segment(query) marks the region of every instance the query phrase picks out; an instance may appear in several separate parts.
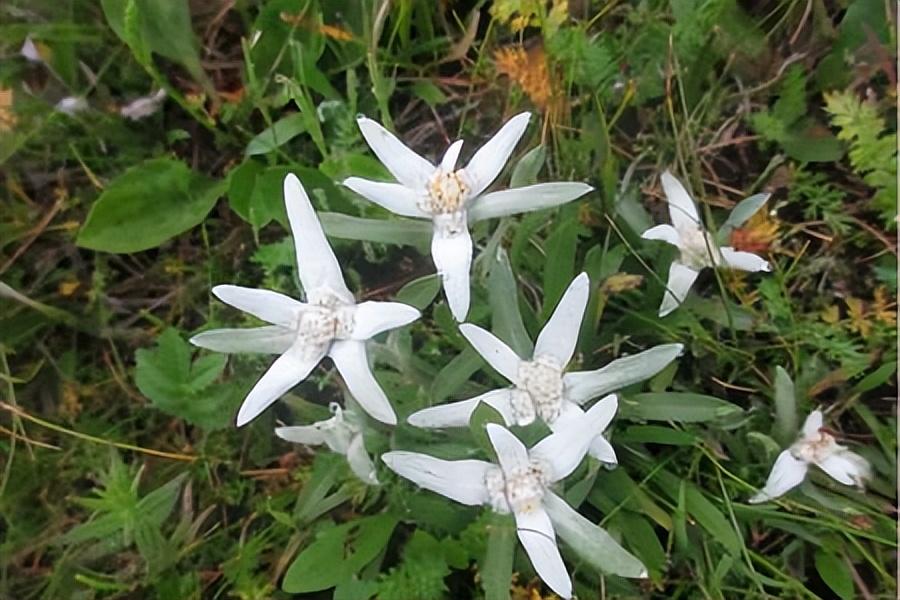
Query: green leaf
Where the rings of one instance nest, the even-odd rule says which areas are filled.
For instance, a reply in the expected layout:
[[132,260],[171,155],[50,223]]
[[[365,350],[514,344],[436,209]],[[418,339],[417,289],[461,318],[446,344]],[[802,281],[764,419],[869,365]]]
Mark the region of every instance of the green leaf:
[[81,247],[113,253],[129,253],[153,248],[201,223],[225,189],[225,182],[211,180],[192,171],[182,162],[167,157],[148,161],[130,169],[109,184],[94,203],[78,236],[77,243]]
[[319,534],[315,540],[299,554],[288,569],[283,581],[283,590],[290,593],[307,593],[331,588],[348,580],[385,551],[389,539],[397,523],[396,517],[385,514],[362,518],[328,529]]
[[248,144],[245,151],[247,156],[269,153],[291,140],[305,130],[304,117],[301,113],[293,113],[278,120],[269,127],[254,137]]
[[541,314],[543,319],[547,319],[550,315],[574,276],[578,229],[579,223],[573,216],[559,223],[547,239],[545,246],[547,257],[544,272],[544,297]]
[[742,412],[741,408],[729,402],[711,396],[691,393],[669,392],[655,393],[651,392],[634,395],[622,398],[619,412],[620,416],[631,419],[690,422],[701,422],[722,419]]
[[543,145],[539,145],[526,153],[516,164],[513,170],[510,181],[510,188],[514,188],[521,187],[537,183],[537,177],[546,160],[546,149]]
[[191,346],[183,340],[177,330],[169,328],[160,335],[156,349],[139,349],[136,354],[135,382],[141,393],[148,397],[156,408],[166,413],[208,430],[221,428],[229,423],[234,405],[240,391],[233,385],[212,386],[212,382],[223,373],[227,360],[226,354],[209,354],[191,363]]
[[815,566],[818,573],[824,582],[841,598],[845,600],[850,600],[856,597],[855,588],[851,574],[845,562],[839,557],[823,548],[817,548],[815,555]]
[[319,217],[327,236],[345,239],[376,242],[386,244],[411,245],[427,251],[430,244],[432,235],[432,225],[424,220],[401,219],[371,219],[355,217],[343,214],[328,212],[319,213]]
[[785,446],[794,440],[798,430],[796,398],[794,383],[786,371],[780,366],[776,366],[774,386],[775,418],[775,426],[772,434],[778,442]]
[[506,343],[520,356],[527,357],[533,354],[533,344],[523,322],[518,300],[518,288],[506,253],[503,249],[499,248],[493,261],[491,261],[488,283],[489,300],[491,307],[493,333]]
[[729,553],[736,557],[740,556],[742,544],[732,525],[721,512],[704,495],[702,491],[692,484],[686,484],[684,489],[686,510],[711,536],[715,540],[724,546]]
[[486,424],[493,423],[506,426],[505,422],[501,414],[494,408],[485,402],[479,402],[472,413],[469,419],[469,428],[474,440],[481,449],[489,454],[494,454],[493,447],[487,434]]
[[623,432],[615,437],[617,442],[653,443],[666,445],[689,446],[695,444],[697,439],[693,434],[665,427],[648,425],[646,426],[630,426]]
[[510,585],[512,576],[514,552],[517,539],[515,525],[511,516],[492,513],[487,527],[488,534],[484,557],[481,562],[481,583],[485,593],[485,600],[508,600],[510,596]]
[[404,285],[396,294],[395,300],[415,307],[421,310],[426,309],[433,301],[440,289],[440,279],[436,274],[431,274],[413,280]]
[[730,227],[731,228],[739,228],[763,206],[764,206],[771,194],[766,193],[760,193],[746,198],[737,204],[732,210],[722,228]]

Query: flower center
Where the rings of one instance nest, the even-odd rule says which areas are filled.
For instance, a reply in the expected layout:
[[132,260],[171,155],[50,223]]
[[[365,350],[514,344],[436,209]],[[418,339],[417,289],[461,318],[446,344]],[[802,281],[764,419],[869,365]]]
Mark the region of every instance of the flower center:
[[815,438],[807,439],[802,439],[796,442],[790,447],[790,451],[793,456],[799,460],[809,463],[819,463],[834,453],[837,449],[837,443],[834,437],[827,433],[819,431]]
[[426,189],[427,195],[424,200],[422,208],[433,215],[438,215],[458,213],[464,209],[469,196],[470,189],[465,179],[463,170],[453,171],[446,171],[439,167],[428,181]]
[[538,416],[547,423],[551,423],[559,417],[562,404],[564,387],[561,368],[553,357],[546,355],[536,357],[531,361],[523,361],[519,364],[516,386],[512,393],[511,402],[514,416],[518,425],[526,425],[530,423]]
[[485,481],[491,505],[495,511],[503,513],[513,512],[518,513],[535,511],[539,507],[549,482],[545,467],[539,461],[532,461],[526,466],[517,468],[507,473],[498,466],[486,472]]
[[354,323],[353,307],[343,303],[336,296],[329,294],[318,295],[300,312],[295,326],[298,340],[302,341],[310,357],[318,354],[335,339],[345,339],[349,337]]
[[705,267],[715,267],[721,263],[721,256],[718,245],[710,233],[699,227],[691,227],[677,230],[682,244],[681,251],[681,262],[685,265],[694,269],[699,270]]

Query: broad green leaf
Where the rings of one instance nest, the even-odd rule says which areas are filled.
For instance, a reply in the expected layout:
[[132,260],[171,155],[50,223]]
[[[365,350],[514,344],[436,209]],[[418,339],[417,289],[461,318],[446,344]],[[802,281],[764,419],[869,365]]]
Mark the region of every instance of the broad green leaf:
[[690,422],[700,422],[717,420],[731,416],[741,412],[741,408],[729,402],[711,396],[691,393],[671,392],[651,393],[634,394],[620,399],[619,417],[633,419]]
[[855,588],[851,574],[847,565],[840,557],[823,548],[818,548],[815,553],[815,566],[817,571],[822,579],[838,596],[844,600],[851,600],[856,597]]
[[486,424],[493,423],[505,426],[505,422],[502,416],[495,408],[484,402],[479,402],[469,419],[469,428],[474,440],[481,449],[490,455],[494,453],[493,447],[487,434]]
[[765,205],[771,195],[767,193],[759,193],[744,199],[735,206],[730,213],[722,227],[739,228],[761,208]]
[[697,439],[693,434],[686,432],[673,429],[668,427],[645,425],[647,426],[630,426],[623,432],[616,436],[616,442],[654,443],[666,445],[689,446],[695,444]]
[[322,212],[319,216],[326,234],[331,237],[354,240],[375,242],[387,244],[410,245],[425,250],[429,247],[432,235],[432,225],[424,220],[401,219],[371,219],[355,217],[343,214],[328,212]]
[[729,553],[736,557],[740,556],[742,544],[732,525],[715,505],[706,498],[701,490],[692,484],[686,484],[684,489],[687,512],[709,533],[712,538],[724,546]]
[[575,275],[575,261],[579,223],[573,215],[559,223],[548,237],[545,246],[547,257],[544,269],[544,298],[541,313],[543,319],[547,319],[550,315]]
[[282,584],[284,591],[291,593],[307,593],[331,588],[348,580],[385,551],[389,539],[397,523],[396,518],[386,513],[362,518],[328,529],[319,534],[317,538],[299,554],[288,569]]
[[510,346],[519,356],[528,357],[533,354],[533,344],[524,325],[519,307],[518,296],[518,287],[507,256],[503,249],[499,248],[493,261],[491,261],[488,283],[489,299],[491,307],[493,333]]
[[530,185],[537,183],[537,177],[546,159],[546,149],[543,145],[539,145],[526,153],[516,164],[513,170],[510,181],[510,188],[515,188]]
[[468,347],[450,361],[444,368],[439,371],[432,384],[430,391],[433,403],[439,403],[461,390],[469,381],[472,375],[485,365],[484,359],[472,348]]
[[130,253],[153,248],[201,223],[225,189],[225,181],[215,181],[193,172],[182,162],[168,158],[152,159],[130,169],[109,184],[94,203],[78,236],[77,243],[81,247],[113,253]]
[[621,532],[633,552],[650,570],[658,573],[665,570],[666,562],[666,554],[653,527],[647,519],[640,515],[627,511],[623,511],[614,516],[613,521],[619,526],[615,529]]
[[510,596],[510,585],[512,576],[514,552],[517,541],[515,525],[511,516],[492,513],[487,529],[488,534],[484,557],[481,562],[481,583],[485,593],[485,600],[508,600]]
[[780,366],[776,366],[774,386],[775,418],[775,426],[772,434],[778,442],[785,446],[794,440],[798,430],[795,386],[789,374]]
[[223,354],[210,354],[191,361],[192,348],[175,329],[169,328],[160,335],[155,349],[139,349],[136,354],[135,382],[141,393],[148,397],[156,408],[166,413],[208,430],[216,429],[226,426],[231,418],[231,412],[241,391],[232,383],[228,385],[212,385],[224,370],[228,358]]
[[434,300],[440,289],[440,279],[437,275],[433,274],[421,277],[413,280],[404,285],[397,293],[395,299],[396,301],[408,304],[422,310],[426,309]]
[[304,119],[302,113],[293,113],[274,122],[271,126],[255,136],[248,144],[245,151],[247,156],[269,153],[291,140],[305,130]]

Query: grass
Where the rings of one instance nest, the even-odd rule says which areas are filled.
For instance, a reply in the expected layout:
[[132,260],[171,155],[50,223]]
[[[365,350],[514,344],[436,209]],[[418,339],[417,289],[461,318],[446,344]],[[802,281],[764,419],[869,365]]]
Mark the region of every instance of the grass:
[[[329,224],[334,248],[357,297],[421,303],[424,319],[375,343],[376,374],[400,414],[503,384],[462,339],[433,278],[426,235],[335,184],[347,175],[385,177],[356,128],[357,113],[377,119],[425,156],[438,157],[448,142],[465,137],[464,159],[515,112],[533,110],[533,123],[502,181],[587,181],[597,189],[581,202],[477,226],[471,322],[535,336],[573,275],[587,270],[594,290],[578,346],[577,367],[594,368],[658,344],[682,342],[685,354],[648,382],[625,389],[611,435],[621,466],[608,471],[589,461],[568,480],[566,497],[643,561],[651,577],[636,581],[603,574],[566,547],[563,551],[580,597],[755,598],[888,598],[896,596],[896,64],[896,12],[884,0],[737,2],[361,2],[277,0],[196,3],[9,0],[0,7],[0,453],[0,598],[325,598],[382,598],[549,598],[505,521],[442,501],[379,471],[386,485],[370,489],[354,479],[339,456],[287,444],[271,435],[275,422],[306,423],[324,417],[327,402],[343,400],[340,378],[325,366],[254,423],[239,430],[230,425],[236,407],[270,359],[191,352],[188,335],[209,326],[248,325],[208,293],[215,283],[235,283],[296,293],[296,275],[279,192],[285,172],[298,172],[320,210],[361,219]],[[667,217],[657,176],[668,167],[691,189],[709,226],[721,225],[734,204],[758,191],[772,194],[764,209],[731,235],[732,244],[767,257],[775,269],[768,276],[706,271],[683,307],[662,321],[656,315],[672,252],[638,235]],[[876,476],[863,493],[818,474],[775,504],[746,504],[792,436],[779,414],[802,420],[815,407],[826,409],[828,428],[871,462]],[[407,427],[366,430],[367,449],[418,448],[450,457],[470,453],[480,431],[426,435]],[[159,109],[140,121],[124,119],[120,108],[161,88],[168,94]],[[85,97],[89,109],[69,116],[53,109],[65,97]],[[489,257],[503,247],[512,271],[499,271]],[[35,45],[32,61],[19,54],[27,38]],[[363,533],[340,537],[344,523]],[[781,366],[792,386],[775,376]]]

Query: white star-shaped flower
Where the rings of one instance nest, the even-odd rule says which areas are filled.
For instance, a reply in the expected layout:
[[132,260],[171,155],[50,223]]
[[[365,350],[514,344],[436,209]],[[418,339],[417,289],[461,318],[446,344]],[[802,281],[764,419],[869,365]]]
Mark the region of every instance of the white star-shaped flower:
[[807,417],[798,440],[778,456],[764,487],[748,501],[752,503],[759,503],[772,500],[783,495],[803,481],[810,465],[815,465],[836,481],[845,485],[855,485],[862,488],[866,480],[871,479],[871,468],[866,459],[837,443],[834,436],[822,429],[823,415],[821,411],[815,410]]
[[451,312],[458,321],[464,320],[470,304],[469,276],[472,258],[472,244],[468,224],[481,220],[556,206],[578,198],[593,188],[583,183],[571,182],[544,183],[489,193],[483,193],[499,175],[526,128],[530,117],[530,113],[521,113],[508,121],[497,134],[478,150],[464,168],[456,167],[463,142],[459,139],[448,148],[439,165],[434,165],[410,149],[375,121],[363,117],[358,119],[360,130],[374,153],[396,179],[397,183],[381,182],[352,177],[345,180],[344,185],[373,202],[401,216],[429,219],[433,222],[432,256],[443,285]]
[[499,465],[480,460],[445,460],[414,452],[394,451],[382,455],[383,462],[396,473],[422,487],[463,504],[472,506],[487,505],[497,512],[514,515],[519,539],[539,576],[556,593],[564,598],[572,597],[572,583],[561,557],[556,541],[556,532],[573,547],[600,554],[605,570],[626,577],[646,577],[646,571],[641,562],[622,548],[604,531],[583,517],[550,489],[550,485],[567,477],[581,462],[593,437],[611,418],[617,407],[616,397],[612,394],[601,400],[580,419],[569,422],[566,427],[546,437],[529,450],[507,428],[491,423],[486,426],[489,439],[496,453]]
[[683,302],[700,271],[706,267],[727,267],[751,272],[770,271],[769,262],[754,254],[737,250],[728,246],[719,246],[713,236],[703,227],[695,204],[683,186],[669,171],[665,171],[660,179],[668,202],[671,225],[657,225],[643,232],[642,237],[649,240],[660,240],[676,246],[681,254],[670,266],[666,290],[659,311],[659,317],[667,316]]
[[[493,334],[477,326],[466,323],[460,325],[460,331],[484,359],[497,371],[512,383],[511,387],[491,391],[474,398],[423,409],[409,416],[407,421],[412,425],[429,428],[467,426],[472,413],[481,401],[498,410],[508,425],[528,425],[538,417],[556,431],[582,419],[585,413],[579,406],[599,396],[643,380],[656,374],[681,353],[683,346],[679,344],[660,345],[635,355],[619,359],[598,370],[566,373],[565,369],[574,354],[580,327],[589,297],[590,283],[586,272],[573,280],[538,337],[531,359],[523,359]],[[597,432],[590,446],[590,454],[604,463],[616,465],[617,461],[612,445],[601,434],[608,424],[607,420]]]
[[396,416],[386,396],[371,372],[366,354],[366,341],[381,332],[408,324],[421,316],[418,310],[402,303],[369,301],[357,303],[345,284],[336,258],[324,234],[316,214],[302,185],[296,176],[289,174],[284,181],[285,204],[295,246],[299,277],[306,295],[306,303],[277,292],[230,285],[218,285],[212,291],[221,300],[272,325],[251,329],[221,329],[201,333],[190,339],[194,345],[220,352],[255,352],[281,355],[251,390],[239,410],[236,425],[241,426],[255,418],[282,395],[307,377],[314,367],[327,355],[332,359],[352,395],[363,409],[375,419],[388,424],[396,424]]
[[351,410],[344,411],[339,404],[333,402],[328,406],[334,416],[307,426],[297,426],[279,427],[275,429],[276,435],[284,440],[305,445],[326,445],[330,450],[345,456],[353,473],[367,485],[378,485],[374,465],[365,449],[362,432],[356,413]]

